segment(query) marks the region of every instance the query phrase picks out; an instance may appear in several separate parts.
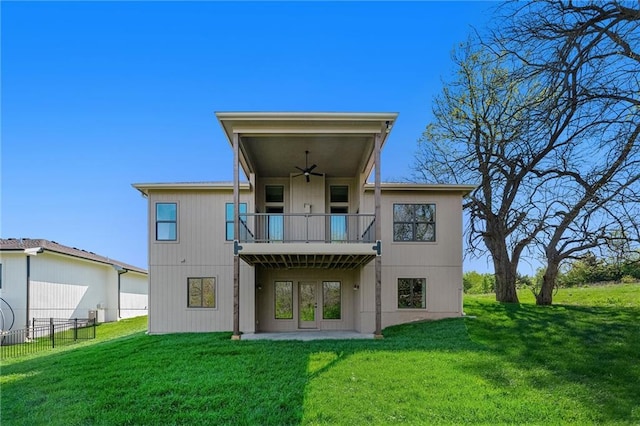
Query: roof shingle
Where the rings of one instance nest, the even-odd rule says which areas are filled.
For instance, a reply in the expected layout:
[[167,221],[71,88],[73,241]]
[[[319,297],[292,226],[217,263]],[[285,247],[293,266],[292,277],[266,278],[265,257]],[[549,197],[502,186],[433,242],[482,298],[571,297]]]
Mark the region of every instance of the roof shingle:
[[93,261],[106,264],[119,266],[125,269],[141,273],[147,274],[146,270],[120,261],[99,255],[95,253],[84,250],[74,247],[65,246],[54,241],[43,239],[15,238],[9,238],[7,239],[0,239],[0,251],[22,251],[26,249],[40,247],[45,250]]

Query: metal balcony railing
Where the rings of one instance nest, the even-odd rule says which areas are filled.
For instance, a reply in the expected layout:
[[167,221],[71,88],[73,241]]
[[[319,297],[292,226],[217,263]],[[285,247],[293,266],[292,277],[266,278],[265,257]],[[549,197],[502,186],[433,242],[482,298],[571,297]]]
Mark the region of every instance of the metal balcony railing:
[[335,243],[370,243],[374,241],[375,214],[303,214],[242,213],[240,217],[240,242],[271,243],[308,243],[312,242]]

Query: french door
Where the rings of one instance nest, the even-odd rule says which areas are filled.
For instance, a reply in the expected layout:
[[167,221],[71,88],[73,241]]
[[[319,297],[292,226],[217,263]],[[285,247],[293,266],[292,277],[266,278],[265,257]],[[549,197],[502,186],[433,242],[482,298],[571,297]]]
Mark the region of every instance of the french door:
[[317,283],[313,281],[302,281],[298,283],[298,309],[299,323],[298,325],[300,329],[313,329],[317,328],[318,295],[316,287],[317,287]]

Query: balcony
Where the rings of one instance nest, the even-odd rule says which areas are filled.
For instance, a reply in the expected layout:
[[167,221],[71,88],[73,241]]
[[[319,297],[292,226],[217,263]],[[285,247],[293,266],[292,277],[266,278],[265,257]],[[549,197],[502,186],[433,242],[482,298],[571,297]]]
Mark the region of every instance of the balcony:
[[281,214],[259,213],[240,214],[240,243],[263,243],[374,243],[374,231],[375,215],[371,214]]
[[288,268],[354,269],[368,263],[376,256],[375,243],[375,214],[289,214],[249,213],[240,215],[240,257],[251,265],[272,268]]

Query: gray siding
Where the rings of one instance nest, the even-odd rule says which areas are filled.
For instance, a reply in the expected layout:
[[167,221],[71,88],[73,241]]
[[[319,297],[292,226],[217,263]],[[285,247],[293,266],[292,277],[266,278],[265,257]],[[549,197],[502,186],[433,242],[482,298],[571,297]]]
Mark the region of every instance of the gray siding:
[[[381,208],[382,238],[382,327],[423,319],[435,319],[462,315],[462,205],[460,193],[403,191],[383,191]],[[393,242],[393,203],[427,203],[436,205],[436,242]],[[368,333],[375,331],[375,280],[373,264],[368,264],[361,272],[360,278],[361,310],[361,322],[357,330]],[[397,278],[426,278],[426,309],[399,309],[397,302]],[[366,192],[364,200],[364,209],[373,208],[373,192]]]
[[[149,190],[149,270],[150,274],[149,333],[227,331],[232,330],[233,288],[233,243],[225,241],[225,203],[232,203],[232,192],[230,188],[203,190]],[[462,217],[460,192],[400,190],[383,190],[381,218],[382,230],[382,313],[383,327],[416,320],[461,316],[462,262]],[[341,281],[342,311],[341,320],[321,320],[322,296],[318,297],[318,329],[356,330],[370,334],[375,329],[374,263],[354,271],[302,269],[287,270],[257,269],[242,263],[240,277],[240,328],[242,332],[267,331],[288,331],[298,329],[298,282],[317,282],[320,290],[322,281]],[[324,179],[314,176],[308,184],[303,177],[258,179],[254,192],[241,190],[241,202],[248,202],[248,212],[264,211],[264,186],[274,184],[285,185],[285,212],[304,212],[304,203],[310,203],[314,213],[328,211],[329,206],[328,189],[330,185],[350,185],[350,212],[373,213],[373,191],[358,191],[354,179],[342,178]],[[436,205],[436,242],[393,242],[393,203],[432,203]],[[216,308],[187,308],[187,277],[215,277],[217,286]],[[156,202],[176,202],[178,206],[178,239],[174,242],[155,242],[155,206]],[[398,309],[397,294],[397,278],[426,278],[426,307],[422,309]],[[294,320],[274,320],[274,290],[273,283],[277,280],[293,281]]]
[[[154,191],[149,194],[149,232],[150,238],[149,261],[150,286],[149,315],[149,333],[227,331],[232,329],[233,297],[233,242],[225,240],[225,204],[233,202],[232,191],[198,191]],[[187,308],[187,277],[216,277],[216,308]],[[155,206],[156,202],[176,202],[178,206],[177,241],[155,242]],[[254,332],[254,283],[253,268],[242,264],[240,275],[241,332]],[[242,193],[241,202],[248,203],[248,211],[253,211],[253,199]]]

